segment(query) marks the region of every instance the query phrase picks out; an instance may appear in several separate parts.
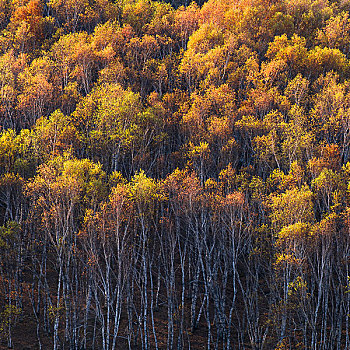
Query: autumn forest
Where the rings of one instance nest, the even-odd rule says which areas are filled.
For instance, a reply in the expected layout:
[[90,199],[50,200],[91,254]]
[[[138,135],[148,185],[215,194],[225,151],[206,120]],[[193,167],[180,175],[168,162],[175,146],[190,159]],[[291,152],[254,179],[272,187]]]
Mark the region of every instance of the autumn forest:
[[0,348],[52,350],[185,349],[232,350],[350,350],[350,0],[225,0],[156,2],[151,0],[0,0]]

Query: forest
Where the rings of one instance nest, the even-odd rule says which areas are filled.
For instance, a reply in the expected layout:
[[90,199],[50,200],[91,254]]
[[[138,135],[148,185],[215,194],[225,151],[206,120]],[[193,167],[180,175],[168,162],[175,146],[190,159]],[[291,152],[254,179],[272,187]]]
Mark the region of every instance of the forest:
[[350,0],[211,0],[205,1],[171,0],[165,3],[151,0],[0,0],[0,348],[52,350],[159,350],[163,349],[254,350],[350,350]]

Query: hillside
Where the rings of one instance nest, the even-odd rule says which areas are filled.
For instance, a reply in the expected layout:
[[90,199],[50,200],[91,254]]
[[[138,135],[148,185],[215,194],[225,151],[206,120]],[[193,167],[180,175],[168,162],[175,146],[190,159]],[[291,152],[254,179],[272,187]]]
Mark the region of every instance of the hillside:
[[133,0],[0,0],[0,342],[3,349],[180,349],[329,350],[350,348],[350,1],[346,0],[210,0],[206,2]]

